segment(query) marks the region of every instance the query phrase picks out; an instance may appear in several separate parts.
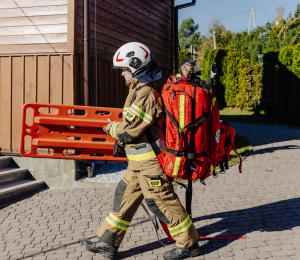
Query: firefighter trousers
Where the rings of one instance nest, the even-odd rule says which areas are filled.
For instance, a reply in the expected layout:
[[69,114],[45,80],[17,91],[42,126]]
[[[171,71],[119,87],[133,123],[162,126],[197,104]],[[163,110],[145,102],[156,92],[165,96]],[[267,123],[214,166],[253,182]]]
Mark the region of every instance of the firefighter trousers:
[[185,248],[191,246],[198,240],[198,233],[190,217],[185,209],[180,202],[177,195],[174,191],[172,182],[162,171],[161,166],[143,170],[137,170],[127,169],[122,179],[119,183],[116,189],[113,204],[113,211],[109,214],[96,233],[97,237],[102,241],[115,246],[119,247],[123,239],[133,217],[144,198],[147,205],[154,215],[167,224],[170,233],[176,242],[176,247]]

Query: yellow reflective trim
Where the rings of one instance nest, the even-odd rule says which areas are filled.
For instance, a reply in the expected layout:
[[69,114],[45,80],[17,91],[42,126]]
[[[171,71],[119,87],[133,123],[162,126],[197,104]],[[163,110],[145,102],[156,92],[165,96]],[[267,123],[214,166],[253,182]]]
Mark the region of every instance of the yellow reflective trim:
[[177,74],[176,77],[181,77],[181,74]]
[[176,157],[175,163],[173,171],[172,176],[177,176],[178,174],[179,169],[181,160],[181,157]]
[[130,111],[132,113],[133,113],[138,116],[143,120],[144,119],[142,115],[138,112],[135,111],[130,108],[127,110]]
[[116,133],[116,131],[117,125],[120,123],[116,123],[114,129],[113,133],[114,137],[114,138],[118,140]]
[[183,232],[187,231],[192,224],[192,222],[190,219],[190,223],[189,221],[188,225],[181,229],[175,232],[170,232],[171,235],[174,236]]
[[170,234],[173,236],[183,232],[189,229],[189,228],[192,224],[192,220],[191,220],[189,215],[188,215],[185,220],[176,226],[171,228],[169,228]]
[[114,138],[113,134],[114,130],[115,123],[113,123],[111,127],[109,132],[112,137]]
[[176,226],[171,228],[169,228],[169,232],[170,231],[174,230],[182,226],[187,222],[188,222],[190,218],[189,215],[188,215],[185,220]]
[[153,180],[149,181],[150,188],[151,187],[161,187],[161,181],[159,180]]
[[155,158],[156,158],[156,156],[154,152],[155,151],[152,151],[148,152],[140,154],[134,155],[128,154],[126,155],[129,161],[141,161],[150,159]]
[[130,222],[120,219],[116,217],[111,213],[109,215],[115,220],[118,222],[129,226],[130,224]]
[[129,110],[140,117],[143,120],[150,124],[153,119],[152,117],[147,114],[139,108],[133,104],[132,104],[130,108],[127,110]]
[[148,116],[152,121],[153,118],[148,115],[138,107],[136,105],[132,104],[133,107],[142,113],[142,114]]
[[214,166],[212,165],[211,164],[210,175],[212,174],[214,170]]
[[110,132],[112,137],[116,139],[117,139],[115,131],[116,129],[116,125],[117,127],[118,123],[113,123],[112,127],[110,129],[112,130]]
[[110,219],[106,218],[106,221],[112,226],[116,228],[121,230],[126,231],[129,229],[122,226],[120,226],[112,222]]
[[148,117],[149,119],[153,120],[153,118],[143,111],[138,107],[136,105],[132,104],[133,107],[139,111],[144,115]]
[[216,97],[215,96],[212,100],[213,106],[214,106],[216,101]]
[[180,95],[180,103],[179,114],[180,112],[179,118],[180,116],[179,121],[179,131],[181,132],[184,127],[184,120],[185,104],[185,95]]
[[129,108],[125,107],[123,109],[123,114],[126,114],[128,109]]

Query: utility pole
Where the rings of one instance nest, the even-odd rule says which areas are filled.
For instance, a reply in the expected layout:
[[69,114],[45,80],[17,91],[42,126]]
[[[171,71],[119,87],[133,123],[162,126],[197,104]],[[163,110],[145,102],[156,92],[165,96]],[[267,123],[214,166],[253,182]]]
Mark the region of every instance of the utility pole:
[[254,7],[251,7],[250,15],[249,24],[248,31],[248,35],[250,34],[251,20],[252,15],[253,17],[254,23],[254,27],[256,30],[256,25],[255,14]]
[[188,51],[192,53],[192,54],[193,59],[197,59],[196,58],[197,53],[196,53],[195,49],[192,44],[191,44]]
[[214,45],[214,49],[216,49],[216,43],[215,30],[213,30],[213,39]]

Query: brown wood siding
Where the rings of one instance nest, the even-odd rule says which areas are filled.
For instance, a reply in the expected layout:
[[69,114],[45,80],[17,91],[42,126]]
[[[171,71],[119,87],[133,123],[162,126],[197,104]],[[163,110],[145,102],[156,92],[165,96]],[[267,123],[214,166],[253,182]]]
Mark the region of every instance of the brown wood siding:
[[73,53],[75,48],[70,45],[68,47],[68,40],[74,42],[74,19],[68,19],[68,13],[74,15],[74,10],[76,9],[72,3],[74,0],[5,0],[0,2],[0,54],[20,54],[48,52],[67,52],[69,47]]
[[[97,7],[95,8],[95,0],[91,0],[90,33],[91,57],[93,57],[91,64],[91,106],[115,107],[122,108],[128,92],[128,88],[125,83],[120,71],[112,69],[112,61],[114,53],[125,43],[134,41],[143,43],[149,47],[155,59],[162,70],[164,77],[156,83],[161,86],[166,82],[169,75],[172,74],[172,68],[173,24],[173,1],[167,0],[140,1],[136,0],[97,0]],[[78,84],[75,89],[75,104],[83,105],[83,60],[82,56],[83,52],[83,0],[78,0],[77,39],[77,54],[75,64],[77,68],[76,81]],[[97,64],[95,59],[96,53],[97,48]],[[95,11],[97,14],[95,18]],[[96,76],[96,69],[98,74]]]
[[[172,27],[173,23],[172,14],[172,1],[147,1],[121,0],[107,0],[97,1],[97,15],[95,18],[95,1],[91,0],[91,22],[90,26],[91,30],[91,54],[95,55],[96,44],[97,46],[97,57],[110,61],[112,60],[114,54],[119,47],[128,42],[133,41],[141,42],[150,48],[155,59],[165,74],[170,74],[172,66]],[[78,0],[77,52],[83,54],[83,0]],[[97,35],[95,38],[95,20]]]
[[5,149],[11,150],[11,133],[12,135],[11,126],[11,110],[12,108],[11,103],[12,99],[11,86],[11,57],[0,57],[0,148]]
[[[74,81],[73,77],[74,65],[74,55],[70,54],[53,55],[33,55],[11,56],[0,56],[0,145],[1,151],[18,153],[20,142],[21,119],[22,115],[22,108],[25,103],[34,103],[59,104],[74,105]],[[42,112],[48,113],[47,109]],[[29,122],[29,115],[27,122]]]

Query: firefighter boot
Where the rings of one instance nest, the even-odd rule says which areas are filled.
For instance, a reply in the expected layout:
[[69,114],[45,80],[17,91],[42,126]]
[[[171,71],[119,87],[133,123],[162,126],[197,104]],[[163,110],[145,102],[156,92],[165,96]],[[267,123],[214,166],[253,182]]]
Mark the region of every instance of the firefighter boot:
[[88,241],[90,240],[86,240],[81,243],[81,245],[82,247],[87,250],[94,253],[100,253],[106,259],[114,259],[117,253],[118,247],[115,247],[107,244],[101,241],[93,242]]
[[163,256],[165,260],[179,260],[191,257],[195,257],[200,255],[200,250],[199,245],[197,240],[193,245],[187,248],[179,248],[177,247],[169,251],[166,251]]

